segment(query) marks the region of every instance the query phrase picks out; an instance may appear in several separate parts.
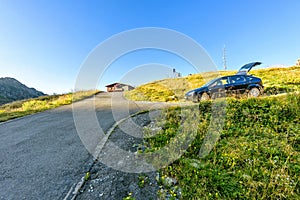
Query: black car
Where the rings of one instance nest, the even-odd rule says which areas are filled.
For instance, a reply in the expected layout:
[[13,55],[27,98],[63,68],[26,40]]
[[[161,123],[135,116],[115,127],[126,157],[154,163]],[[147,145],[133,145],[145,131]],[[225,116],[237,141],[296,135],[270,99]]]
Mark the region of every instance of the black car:
[[201,87],[190,91],[185,94],[185,99],[190,100],[197,102],[204,100],[214,99],[216,98],[230,96],[235,96],[239,95],[246,94],[250,97],[257,97],[263,94],[263,86],[262,81],[260,78],[247,74],[253,67],[261,64],[261,62],[253,62],[242,66],[240,70],[234,75],[221,77],[216,79],[212,80]]

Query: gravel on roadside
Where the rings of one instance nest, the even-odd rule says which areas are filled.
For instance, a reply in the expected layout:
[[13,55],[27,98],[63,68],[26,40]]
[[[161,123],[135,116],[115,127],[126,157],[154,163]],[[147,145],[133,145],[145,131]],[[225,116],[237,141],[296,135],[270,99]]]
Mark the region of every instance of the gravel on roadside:
[[[159,187],[156,180],[157,172],[155,171],[143,173],[130,173],[110,167],[98,160],[94,162],[94,164],[90,171],[90,176],[81,189],[76,198],[77,200],[100,199],[137,199],[135,200],[144,199],[157,199],[157,192]],[[152,111],[143,113],[130,118],[119,124],[109,137],[109,143],[113,144],[132,155],[136,154],[138,148],[143,142],[143,128],[151,123],[160,115],[161,111],[159,110]],[[100,156],[102,156],[100,152]]]

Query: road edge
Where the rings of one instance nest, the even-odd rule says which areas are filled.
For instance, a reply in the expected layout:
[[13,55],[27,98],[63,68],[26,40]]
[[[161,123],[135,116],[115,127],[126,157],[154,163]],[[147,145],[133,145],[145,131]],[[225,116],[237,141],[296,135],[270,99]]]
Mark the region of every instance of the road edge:
[[[146,113],[152,111],[150,110],[141,110],[122,119],[114,123],[109,129],[105,135],[105,136],[97,145],[95,149],[95,152],[93,156],[93,162],[89,167],[88,171],[84,174],[78,182],[73,184],[72,186],[65,197],[64,196],[63,200],[75,200],[78,195],[80,190],[83,186],[86,181],[87,181],[86,176],[90,171],[96,162],[101,151],[103,147],[107,142],[110,136],[118,126],[120,124],[129,119],[138,115]],[[154,110],[158,110],[160,109],[156,109]]]

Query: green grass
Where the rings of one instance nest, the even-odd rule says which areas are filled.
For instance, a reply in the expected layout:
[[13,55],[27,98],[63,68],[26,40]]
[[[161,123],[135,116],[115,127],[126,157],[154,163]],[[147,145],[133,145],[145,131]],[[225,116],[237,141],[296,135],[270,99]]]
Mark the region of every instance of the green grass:
[[[129,99],[141,101],[164,101],[162,102],[171,101],[177,101],[183,99],[185,93],[190,90],[200,87],[204,84],[210,80],[220,76],[228,75],[232,75],[236,73],[236,71],[221,71],[213,73],[207,73],[197,74],[185,77],[179,78],[167,79],[156,81],[140,86],[133,90],[128,92],[124,95]],[[283,92],[300,91],[300,67],[290,67],[288,68],[270,68],[254,70],[249,73],[261,78],[265,87],[265,94],[275,94]]]
[[0,106],[0,122],[3,122],[12,119],[28,115],[39,112],[58,107],[64,105],[71,104],[72,102],[80,100],[91,96],[97,93],[99,93],[99,91],[95,91],[90,90],[92,91],[83,91],[72,93],[65,94],[61,95],[56,95],[44,96],[36,98],[21,101],[17,101],[7,104]]
[[[195,112],[195,107],[172,108],[164,112],[159,125],[163,128],[153,137],[148,138],[145,142],[150,146],[148,152],[159,151],[172,142],[185,137],[186,133],[182,129],[187,120],[183,113],[190,109],[190,115],[195,116],[190,118],[188,123],[193,127],[189,129],[191,137],[196,136],[181,157],[171,164],[160,170],[160,182],[162,187],[159,191],[160,198],[165,199],[167,194],[171,198],[190,199],[300,199],[300,93],[295,94],[267,97],[256,99],[244,99],[240,100],[232,98],[226,100],[226,110],[224,126],[219,139],[206,157],[200,158],[199,152],[207,132],[211,120],[212,102],[210,101],[199,103]],[[171,177],[179,181],[175,186],[165,186],[163,180],[167,177]],[[196,128],[196,135],[191,131]],[[220,104],[221,100],[215,103]],[[217,112],[222,112],[220,108]]]

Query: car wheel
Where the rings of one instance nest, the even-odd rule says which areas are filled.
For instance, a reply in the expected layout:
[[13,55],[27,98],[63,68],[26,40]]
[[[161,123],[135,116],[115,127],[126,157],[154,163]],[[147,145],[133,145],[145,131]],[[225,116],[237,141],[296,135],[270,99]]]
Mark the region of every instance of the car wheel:
[[199,98],[198,95],[194,97],[193,96],[192,102],[196,103],[199,102]]
[[218,98],[217,94],[215,93],[214,92],[211,96],[211,99],[214,100]]
[[258,97],[260,94],[260,90],[258,88],[254,87],[255,88],[251,88],[248,93],[248,97]]
[[195,94],[192,98],[192,100],[191,98],[192,102],[196,103],[199,102],[199,94]]
[[203,93],[200,97],[199,100],[201,101],[205,101],[210,99],[210,97],[207,93]]

